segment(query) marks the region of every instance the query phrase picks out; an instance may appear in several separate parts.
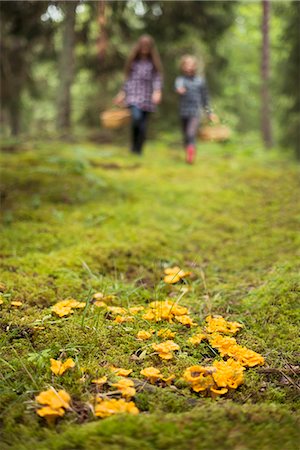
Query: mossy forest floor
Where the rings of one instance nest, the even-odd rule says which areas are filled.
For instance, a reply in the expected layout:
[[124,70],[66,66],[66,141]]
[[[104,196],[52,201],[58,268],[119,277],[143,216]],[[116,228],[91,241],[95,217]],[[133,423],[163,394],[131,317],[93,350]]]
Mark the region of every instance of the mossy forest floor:
[[[143,158],[128,155],[126,147],[84,142],[25,142],[2,154],[2,282],[6,287],[2,297],[0,326],[1,344],[1,448],[48,450],[140,449],[162,450],[296,450],[300,448],[296,413],[299,408],[299,299],[299,242],[300,196],[298,167],[289,157],[261,150],[258,145],[242,140],[224,145],[201,144],[197,162],[193,167],[184,163],[178,139],[164,134],[160,140],[148,142]],[[163,361],[149,349],[149,344],[135,339],[137,331],[155,326],[139,319],[125,324],[113,324],[101,309],[88,302],[97,291],[116,295],[115,305],[125,306],[144,305],[155,299],[180,298],[180,304],[189,307],[192,317],[201,325],[208,313],[221,314],[229,320],[237,320],[245,326],[237,338],[239,342],[265,356],[265,366],[246,370],[244,384],[228,395],[214,400],[193,393],[180,379],[185,368],[218,357],[208,346],[192,347],[186,343],[193,330],[173,325],[178,332],[175,340],[182,348],[171,361]],[[117,416],[102,420],[94,417],[88,405],[95,389],[90,379],[105,375],[111,364],[133,370],[132,379],[139,380],[142,367],[155,366],[176,376],[175,386],[139,389],[134,401],[141,411],[138,416]],[[70,392],[74,408],[51,428],[35,414],[34,397],[50,386]],[[174,265],[193,271],[193,277],[184,284],[189,290],[180,291],[182,285],[171,287],[162,282],[163,268]],[[50,308],[55,302],[71,297],[86,303],[86,307],[63,319],[53,315]],[[73,357],[77,367],[58,378],[51,373],[49,358]],[[23,302],[20,308],[10,306],[16,300]]]

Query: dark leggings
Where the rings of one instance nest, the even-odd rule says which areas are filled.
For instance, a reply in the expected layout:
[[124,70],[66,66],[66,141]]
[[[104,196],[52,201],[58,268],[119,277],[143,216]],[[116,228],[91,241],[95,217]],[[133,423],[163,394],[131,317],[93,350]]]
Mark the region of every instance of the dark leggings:
[[131,149],[133,153],[141,154],[143,145],[145,141],[148,115],[149,115],[148,111],[144,111],[133,105],[130,107],[132,119],[132,145]]
[[197,133],[199,125],[199,117],[197,116],[192,116],[188,117],[183,117],[181,118],[182,122],[182,128],[184,140],[184,145],[188,145],[192,144],[195,145]]

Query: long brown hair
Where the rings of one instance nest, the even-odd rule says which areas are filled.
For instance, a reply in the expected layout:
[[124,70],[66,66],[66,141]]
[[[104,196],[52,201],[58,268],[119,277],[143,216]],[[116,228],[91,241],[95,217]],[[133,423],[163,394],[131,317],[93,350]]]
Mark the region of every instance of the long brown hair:
[[160,57],[153,38],[149,35],[145,34],[140,37],[130,53],[125,66],[125,74],[127,78],[131,71],[133,62],[139,60],[141,57],[141,51],[142,45],[146,42],[149,46],[149,58],[152,62],[155,69],[158,73],[162,74],[163,71]]

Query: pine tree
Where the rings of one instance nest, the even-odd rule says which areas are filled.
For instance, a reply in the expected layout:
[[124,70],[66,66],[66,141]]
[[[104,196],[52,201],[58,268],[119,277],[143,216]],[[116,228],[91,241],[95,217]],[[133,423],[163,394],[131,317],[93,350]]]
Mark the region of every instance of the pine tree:
[[60,2],[60,6],[63,10],[64,14],[62,46],[59,63],[59,80],[60,80],[58,92],[58,105],[57,126],[59,130],[68,130],[71,125],[71,88],[74,76],[74,57],[75,35],[75,30],[76,10],[77,2],[73,1]]
[[271,125],[270,102],[269,90],[270,72],[269,68],[270,66],[270,54],[269,31],[270,9],[270,4],[269,0],[263,0],[262,3],[262,52],[261,77],[262,77],[261,98],[262,103],[261,120],[262,137],[266,147],[269,148],[272,146],[272,132]]
[[283,144],[293,148],[298,159],[300,159],[300,31],[299,27],[300,19],[300,3],[295,1],[290,3],[287,23],[283,38],[287,47],[287,54],[285,59],[282,63],[283,71],[283,93],[290,97],[289,106],[284,110],[283,119],[283,127],[284,131]]
[[14,1],[1,1],[1,16],[0,20],[1,38],[1,56],[0,63],[1,85],[1,110],[7,113],[12,135],[16,135],[20,132],[21,124],[22,102],[22,95],[25,89],[29,88],[33,85],[31,69],[33,60],[35,56],[35,52],[44,49],[44,44],[49,44],[50,37],[53,30],[52,25],[41,21],[41,15],[47,10],[48,2],[24,1],[20,2]]

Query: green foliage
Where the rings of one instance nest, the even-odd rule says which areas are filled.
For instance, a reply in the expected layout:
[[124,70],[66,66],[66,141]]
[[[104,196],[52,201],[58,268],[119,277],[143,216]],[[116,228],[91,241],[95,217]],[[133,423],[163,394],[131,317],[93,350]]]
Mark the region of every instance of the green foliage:
[[[112,98],[120,88],[124,80],[123,69],[125,61],[132,46],[141,33],[153,34],[163,58],[166,73],[165,92],[165,100],[162,109],[163,114],[168,116],[168,123],[174,123],[177,119],[175,113],[176,97],[173,91],[174,79],[178,72],[178,59],[184,52],[192,52],[207,59],[209,75],[213,91],[221,86],[220,78],[215,74],[224,66],[227,59],[225,55],[218,52],[216,44],[233,20],[234,3],[224,2],[189,2],[183,10],[178,7],[178,2],[123,2],[106,2],[107,31],[109,38],[104,59],[100,60],[96,45],[99,35],[99,25],[97,21],[97,4],[93,2],[82,3],[77,9],[76,20],[76,44],[75,55],[77,74],[73,87],[73,123],[79,126],[98,126],[99,111],[111,106]],[[32,23],[30,14],[35,18],[39,48],[30,55],[27,71],[33,74],[32,81],[40,98],[36,98],[23,89],[27,86],[25,79],[20,78],[19,83],[21,90],[18,99],[18,115],[24,110],[22,129],[38,130],[45,129],[53,131],[54,127],[59,86],[57,60],[62,48],[62,39],[61,32],[64,15],[62,5],[39,2],[40,6],[36,6],[33,2],[19,2],[17,7],[10,6],[3,16],[4,23],[10,20],[10,14],[15,16],[15,21],[23,11],[27,12],[25,24],[18,32],[26,40],[30,32]],[[14,30],[2,30],[7,40],[16,38]],[[42,53],[44,40],[51,43],[50,51]],[[5,83],[16,81],[17,77],[3,78]],[[60,18],[53,16],[53,9]],[[25,53],[20,61],[26,60]],[[50,33],[55,34],[50,40]],[[3,93],[9,92],[4,88]]]
[[[99,35],[97,2],[80,2],[76,10],[76,41],[75,56],[76,74],[72,88],[72,112],[73,134],[78,134],[87,129],[99,129],[99,112],[111,107],[113,98],[123,84],[124,76],[123,67],[132,45],[142,33],[149,33],[154,36],[163,59],[165,75],[163,101],[155,115],[155,125],[152,130],[167,130],[178,125],[177,108],[178,99],[174,93],[174,80],[178,73],[178,62],[182,54],[191,53],[203,61],[210,91],[212,107],[224,122],[238,132],[259,132],[261,120],[261,24],[262,8],[259,2],[197,1],[145,1],[106,2],[106,12],[108,41],[104,59],[100,59],[97,50],[97,42]],[[2,121],[4,133],[8,134],[9,116],[11,128],[43,137],[54,134],[57,114],[57,100],[60,82],[58,74],[58,59],[62,46],[63,9],[59,3],[45,2],[2,2],[2,24],[3,57],[1,61],[2,102],[3,108]],[[292,147],[297,150],[299,141],[299,96],[295,89],[299,76],[299,40],[297,30],[299,3],[289,2],[271,2],[270,35],[271,77],[270,85],[272,122],[275,142],[283,142],[285,148]],[[18,48],[16,58],[16,45],[22,41],[24,48]],[[105,129],[101,131],[105,139],[110,138]],[[13,69],[14,61],[18,61],[18,70]],[[16,27],[22,16],[22,27]]]

